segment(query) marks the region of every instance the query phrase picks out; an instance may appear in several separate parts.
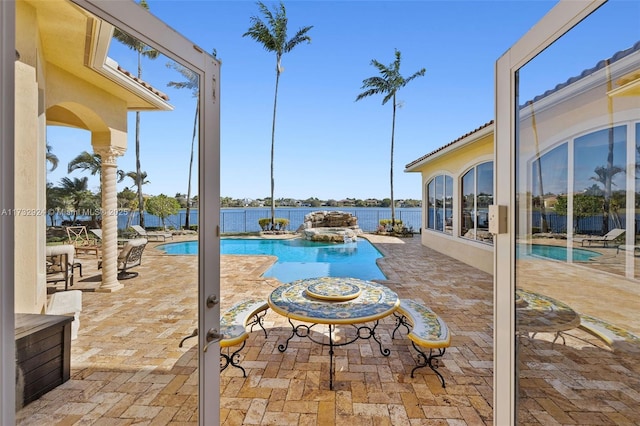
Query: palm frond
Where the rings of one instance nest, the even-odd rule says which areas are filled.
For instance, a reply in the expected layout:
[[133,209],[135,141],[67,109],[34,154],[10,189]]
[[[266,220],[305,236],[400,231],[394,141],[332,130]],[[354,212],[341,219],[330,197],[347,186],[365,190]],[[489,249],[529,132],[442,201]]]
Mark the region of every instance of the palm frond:
[[290,52],[294,47],[303,42],[311,43],[311,37],[307,35],[307,32],[313,28],[313,26],[307,26],[300,29],[286,44],[284,48],[284,52]]
[[101,171],[101,167],[102,163],[100,155],[96,153],[92,154],[86,151],[84,151],[77,156],[68,163],[68,174],[78,169],[85,171],[89,171],[93,175],[99,174]]

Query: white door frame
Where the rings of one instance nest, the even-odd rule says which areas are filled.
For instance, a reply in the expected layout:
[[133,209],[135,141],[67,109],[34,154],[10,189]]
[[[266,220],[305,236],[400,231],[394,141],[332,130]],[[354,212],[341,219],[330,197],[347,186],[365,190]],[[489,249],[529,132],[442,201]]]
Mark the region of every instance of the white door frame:
[[494,204],[507,206],[508,224],[507,232],[494,236],[494,421],[494,425],[514,425],[516,421],[516,414],[515,327],[515,306],[514,302],[515,282],[515,192],[515,146],[517,126],[516,93],[516,72],[530,60],[545,49],[583,19],[603,4],[606,0],[575,1],[571,0],[561,0],[558,4],[496,61],[495,93],[496,98],[495,153],[495,192]]
[[[0,1],[0,212],[12,211],[14,207],[14,107],[15,90],[14,77],[16,53],[15,46],[15,1]],[[0,214],[0,425],[15,425],[15,342],[14,319],[14,221],[12,215]]]
[[[220,125],[220,62],[132,1],[88,0],[71,0],[76,4],[152,46],[168,57],[196,72],[200,77],[200,93],[199,158],[199,271],[198,325],[199,330],[219,329],[220,308],[218,304],[209,309],[206,304],[207,296],[214,295],[220,299],[219,203],[220,183],[219,171]],[[2,322],[0,330],[0,424],[15,424],[15,373],[14,290],[13,217],[8,215],[0,215],[0,318]],[[14,167],[14,121],[15,1],[0,1],[0,97],[2,104],[0,115],[0,209],[13,209]],[[199,425],[219,424],[219,348],[216,343],[207,353],[202,351],[206,344],[204,331],[199,336]]]

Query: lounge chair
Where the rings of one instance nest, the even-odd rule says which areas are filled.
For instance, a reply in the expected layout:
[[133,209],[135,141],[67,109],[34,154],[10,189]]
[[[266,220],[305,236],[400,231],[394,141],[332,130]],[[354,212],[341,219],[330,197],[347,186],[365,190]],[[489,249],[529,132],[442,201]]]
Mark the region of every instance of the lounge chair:
[[601,243],[605,247],[607,247],[609,243],[614,241],[625,233],[625,229],[618,228],[614,228],[604,235],[602,236],[593,236],[574,240],[576,241],[580,241],[582,246],[584,246],[584,242],[588,242],[590,247],[592,243]]
[[146,231],[142,226],[138,225],[132,225],[132,228],[137,232],[140,237],[148,239],[149,241],[153,240],[154,241],[160,241],[161,238],[163,242],[168,238],[173,239],[173,235],[171,232],[159,231]]
[[[119,253],[117,261],[118,265],[118,279],[129,279],[138,276],[138,272],[128,272],[129,269],[140,265],[143,252],[148,240],[142,238],[138,238],[127,241]],[[98,269],[102,269],[102,261],[99,261],[98,265]]]
[[100,247],[95,238],[89,237],[86,226],[67,226],[66,230],[68,237],[68,242],[75,247],[75,251],[76,255],[82,252],[91,252],[95,253],[96,257],[99,257],[99,253]]

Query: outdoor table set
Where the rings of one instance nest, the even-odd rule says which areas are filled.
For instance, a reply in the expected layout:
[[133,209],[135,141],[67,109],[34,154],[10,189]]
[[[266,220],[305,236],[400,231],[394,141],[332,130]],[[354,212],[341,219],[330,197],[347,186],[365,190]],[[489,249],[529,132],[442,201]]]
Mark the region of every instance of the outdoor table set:
[[[285,343],[278,346],[280,352],[286,351],[290,340],[295,336],[308,338],[313,342],[329,347],[329,359],[330,389],[333,389],[333,381],[335,373],[333,360],[334,347],[347,345],[359,339],[373,339],[379,346],[382,356],[390,356],[390,350],[383,347],[376,333],[379,320],[394,313],[400,304],[400,300],[397,294],[386,286],[374,282],[351,278],[324,277],[299,280],[277,287],[268,298],[269,307],[275,312],[288,318],[292,331]],[[336,341],[335,333],[337,325],[347,325],[355,327],[355,336],[350,336],[344,341]],[[328,325],[329,332],[328,343],[322,338],[314,337],[312,328],[321,325]],[[294,324],[292,320],[311,324]],[[372,326],[364,324],[373,322]]]

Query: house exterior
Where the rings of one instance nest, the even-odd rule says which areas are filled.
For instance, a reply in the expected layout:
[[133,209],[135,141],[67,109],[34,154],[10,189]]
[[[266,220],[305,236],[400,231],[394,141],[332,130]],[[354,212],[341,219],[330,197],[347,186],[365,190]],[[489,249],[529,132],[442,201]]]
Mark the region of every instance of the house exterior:
[[405,171],[421,173],[422,179],[422,231],[420,236],[423,244],[489,273],[493,273],[493,247],[492,236],[488,231],[488,207],[493,200],[494,121],[485,124],[436,150],[421,157],[406,165]]
[[[585,331],[594,323],[608,332],[614,361],[637,368],[640,325],[636,310],[640,301],[640,264],[638,257],[640,228],[636,209],[640,199],[640,42],[640,32],[623,44],[614,42],[608,56],[595,59],[589,67],[576,69],[571,57],[557,52],[566,45],[554,42],[572,32],[568,46],[577,50],[589,44],[583,41],[614,21],[620,3],[586,2],[582,5],[561,3],[499,60],[496,66],[496,119],[406,165],[405,171],[421,173],[423,210],[422,244],[494,275],[494,424],[511,424],[530,421],[536,397],[529,397],[532,376],[544,381],[528,363],[523,338],[524,312],[518,302],[518,292],[534,292],[561,302],[577,314],[579,322],[566,327]],[[571,70],[565,77],[542,88],[538,82],[545,63]],[[588,344],[570,361],[586,364],[593,351]],[[556,406],[569,406],[581,390],[570,385],[574,395],[557,397]],[[617,227],[623,235],[612,241],[603,241],[601,237]],[[637,370],[627,376],[629,387],[638,386]],[[596,366],[585,367],[585,375],[603,374]],[[519,93],[534,93],[530,99],[515,96]]]

